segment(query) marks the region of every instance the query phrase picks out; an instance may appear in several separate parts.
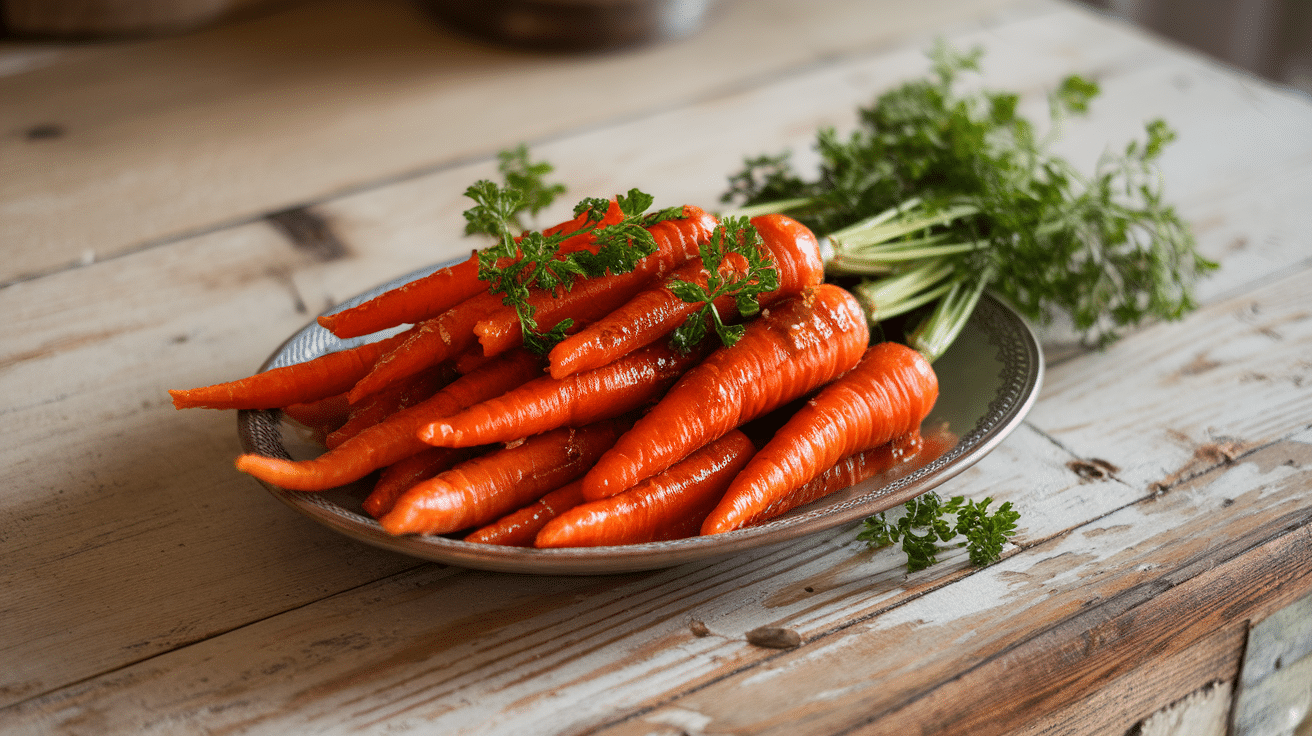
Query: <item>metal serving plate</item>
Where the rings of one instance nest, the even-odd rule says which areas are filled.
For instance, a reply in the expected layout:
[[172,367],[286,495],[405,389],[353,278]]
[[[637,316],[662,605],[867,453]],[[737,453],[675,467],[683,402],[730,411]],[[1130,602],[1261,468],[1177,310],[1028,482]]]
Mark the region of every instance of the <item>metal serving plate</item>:
[[[361,482],[327,492],[297,492],[262,483],[278,499],[317,522],[356,540],[414,557],[471,568],[530,574],[605,574],[664,568],[688,562],[725,556],[786,541],[852,522],[899,505],[944,483],[981,459],[1015,429],[1036,400],[1045,366],[1036,337],[1022,318],[1006,305],[986,294],[956,342],[934,365],[940,381],[940,397],[925,426],[944,425],[959,438],[955,446],[924,467],[909,473],[877,476],[763,524],[729,533],[664,542],[610,547],[554,549],[529,549],[470,543],[442,536],[390,536],[360,506],[370,488]],[[283,419],[280,411],[240,411],[237,426],[244,451],[279,457],[305,457],[313,451],[304,444],[297,425]],[[261,370],[303,361],[362,342],[364,338],[341,341],[313,322],[290,338],[266,361]],[[386,283],[339,306],[340,310],[448,264],[440,264]]]

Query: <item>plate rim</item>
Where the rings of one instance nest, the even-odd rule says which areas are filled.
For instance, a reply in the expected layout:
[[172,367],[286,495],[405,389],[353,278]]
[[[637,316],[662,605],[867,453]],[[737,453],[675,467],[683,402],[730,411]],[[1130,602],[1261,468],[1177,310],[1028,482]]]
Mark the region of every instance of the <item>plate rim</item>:
[[[1034,330],[1011,306],[985,291],[968,324],[1005,325],[1015,339],[1008,344],[999,344],[1002,334],[984,329],[989,344],[998,349],[1004,369],[1016,373],[1013,381],[1003,380],[985,415],[950,450],[929,465],[857,494],[836,507],[808,505],[809,511],[790,514],[761,524],[717,535],[620,546],[543,549],[491,545],[432,535],[394,536],[384,532],[376,520],[326,499],[322,493],[287,490],[257,478],[260,485],[291,509],[343,535],[369,545],[429,561],[482,570],[523,574],[598,575],[661,569],[685,563],[729,556],[756,548],[772,546],[848,524],[893,507],[933,489],[965,471],[995,449],[1019,425],[1038,399],[1045,369],[1043,353]],[[257,435],[274,442],[269,433],[280,433],[281,410],[240,410],[236,421],[243,452],[262,452]],[[260,373],[279,364],[288,347],[310,337],[306,332],[321,331],[321,341],[344,347],[381,338],[382,334],[339,341],[313,320],[284,340],[260,366]],[[370,289],[330,309],[328,314],[357,304],[379,293],[460,261],[454,260],[422,268]],[[874,485],[879,477],[851,486]]]

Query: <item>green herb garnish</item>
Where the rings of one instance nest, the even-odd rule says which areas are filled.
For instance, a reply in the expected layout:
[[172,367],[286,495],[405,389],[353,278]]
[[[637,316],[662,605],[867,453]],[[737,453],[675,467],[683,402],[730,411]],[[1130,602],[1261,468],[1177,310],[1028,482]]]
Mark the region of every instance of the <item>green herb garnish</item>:
[[[523,329],[525,346],[538,354],[544,354],[563,338],[573,321],[566,319],[544,331],[539,330],[529,298],[534,289],[551,292],[569,289],[577,278],[631,272],[640,259],[657,251],[657,243],[646,227],[663,220],[682,217],[682,207],[646,213],[654,198],[635,188],[615,200],[623,216],[618,222],[600,226],[612,203],[602,198],[586,198],[577,204],[573,214],[583,222],[577,229],[547,234],[537,231],[520,232],[519,216],[525,209],[535,214],[565,189],[546,185],[541,178],[552,170],[548,164],[532,164],[523,148],[501,155],[504,186],[483,179],[468,187],[465,193],[476,204],[464,212],[467,233],[484,233],[497,239],[495,243],[479,252],[479,279],[488,282],[491,293],[504,294],[503,303],[515,308]],[[567,238],[591,231],[597,245],[596,253],[585,249],[561,254],[560,247]]]
[[742,324],[726,324],[713,305],[714,301],[723,297],[732,297],[740,317],[751,317],[760,311],[759,294],[778,289],[778,274],[765,252],[762,237],[746,217],[725,217],[714,230],[708,243],[699,247],[703,267],[707,274],[707,286],[678,279],[671,281],[668,288],[684,302],[704,304],[671,334],[671,345],[682,352],[688,352],[705,338],[708,321],[712,323],[721,343],[726,346],[734,345],[746,331]]
[[[1032,124],[1017,113],[1019,95],[992,91],[960,93],[955,89],[960,73],[978,69],[980,50],[960,54],[940,44],[930,53],[933,69],[928,78],[908,82],[878,97],[872,106],[860,110],[859,128],[844,139],[831,127],[818,132],[819,176],[807,180],[792,168],[787,154],[746,159],[744,169],[732,177],[724,201],[745,203],[738,213],[787,212],[827,238],[834,251],[827,264],[830,272],[868,277],[854,289],[872,323],[925,306],[933,309],[907,340],[934,360],[953,342],[986,287],[997,293],[1029,318],[1041,322],[1061,310],[1092,343],[1104,344],[1116,338],[1120,329],[1151,318],[1176,319],[1195,306],[1191,286],[1201,274],[1217,266],[1197,253],[1191,233],[1162,196],[1156,160],[1174,135],[1162,120],[1147,124],[1147,140],[1129,142],[1121,155],[1105,155],[1090,178],[1047,150],[1050,139],[1039,140]],[[1066,115],[1083,113],[1098,92],[1097,84],[1073,75],[1049,96],[1053,135]]]
[[985,566],[997,560],[1007,539],[1014,536],[1019,513],[1012,509],[1011,502],[1005,502],[992,513],[987,513],[992,498],[969,502],[963,496],[954,496],[945,503],[936,493],[930,492],[905,503],[903,515],[894,522],[889,522],[884,512],[868,518],[857,538],[875,549],[900,542],[907,557],[907,572],[916,572],[935,564],[941,543],[948,543],[962,535],[966,539],[955,546],[967,548],[970,561],[977,566]]

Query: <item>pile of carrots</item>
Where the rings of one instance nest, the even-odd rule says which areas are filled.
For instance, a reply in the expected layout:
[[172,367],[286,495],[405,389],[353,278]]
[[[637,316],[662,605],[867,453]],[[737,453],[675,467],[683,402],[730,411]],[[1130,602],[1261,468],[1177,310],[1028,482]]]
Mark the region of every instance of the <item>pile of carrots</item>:
[[[761,522],[893,467],[929,459],[918,429],[939,395],[937,380],[928,360],[910,348],[889,341],[872,345],[864,316],[850,293],[823,281],[824,267],[816,238],[805,226],[780,214],[750,220],[777,275],[778,288],[759,295],[760,314],[741,319],[732,297],[712,304],[724,320],[740,320],[746,331],[731,347],[715,342],[715,333],[689,351],[672,349],[668,335],[705,305],[683,301],[670,289],[674,280],[707,282],[701,251],[720,224],[709,213],[688,205],[681,217],[648,226],[659,247],[631,272],[580,280],[569,289],[532,295],[537,320],[549,324],[572,318],[574,331],[543,357],[524,349],[520,320],[478,277],[478,256],[319,320],[322,326],[343,339],[410,325],[396,335],[217,386],[170,392],[176,408],[277,409],[316,432],[327,449],[318,458],[296,461],[244,453],[236,468],[281,488],[311,493],[377,476],[363,507],[389,534],[454,534],[473,542],[537,547],[599,546],[647,542],[726,532]],[[578,217],[542,232],[570,234],[561,250],[589,248],[592,230]],[[753,441],[750,429],[768,420],[778,429]]]

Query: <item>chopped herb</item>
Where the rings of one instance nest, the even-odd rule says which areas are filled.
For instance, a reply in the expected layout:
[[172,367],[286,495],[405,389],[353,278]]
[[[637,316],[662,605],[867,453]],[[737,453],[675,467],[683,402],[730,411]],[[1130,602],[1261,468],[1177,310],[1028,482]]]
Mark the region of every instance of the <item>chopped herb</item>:
[[[566,319],[544,331],[539,329],[529,297],[536,290],[555,292],[569,289],[577,278],[631,272],[639,260],[658,249],[654,238],[646,227],[661,221],[684,216],[681,207],[646,213],[654,198],[634,188],[616,200],[623,217],[616,223],[599,227],[610,207],[610,200],[586,197],[575,206],[574,215],[584,220],[578,229],[547,235],[539,231],[520,232],[519,215],[526,210],[535,215],[565,189],[544,184],[541,178],[551,171],[549,164],[529,162],[526,150],[522,148],[500,154],[505,185],[482,179],[467,188],[465,194],[476,204],[464,212],[467,233],[484,233],[497,239],[495,243],[479,252],[479,278],[489,283],[491,292],[504,294],[503,303],[515,308],[523,328],[525,347],[543,355],[565,336],[573,321]],[[565,239],[591,231],[597,245],[596,253],[587,250],[559,253]]]
[[1019,513],[1013,509],[1010,502],[1005,502],[992,513],[987,513],[992,498],[969,502],[963,496],[954,496],[945,503],[936,493],[930,492],[905,503],[903,516],[891,523],[883,512],[867,519],[857,537],[873,548],[883,547],[900,542],[907,557],[907,572],[915,572],[936,564],[941,542],[948,543],[961,536],[966,539],[955,546],[967,548],[970,561],[977,566],[983,567],[997,560],[1007,539],[1015,534]]
[[726,217],[714,230],[708,244],[700,246],[700,255],[707,278],[706,287],[691,281],[675,280],[669,284],[670,291],[685,302],[704,304],[671,335],[671,344],[675,349],[686,352],[702,341],[706,334],[707,321],[711,322],[722,344],[728,346],[734,345],[746,329],[740,324],[726,324],[712,303],[723,297],[733,297],[739,315],[745,317],[754,316],[760,309],[758,295],[778,288],[778,273],[765,253],[762,238],[747,217]]

